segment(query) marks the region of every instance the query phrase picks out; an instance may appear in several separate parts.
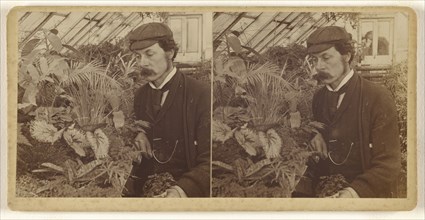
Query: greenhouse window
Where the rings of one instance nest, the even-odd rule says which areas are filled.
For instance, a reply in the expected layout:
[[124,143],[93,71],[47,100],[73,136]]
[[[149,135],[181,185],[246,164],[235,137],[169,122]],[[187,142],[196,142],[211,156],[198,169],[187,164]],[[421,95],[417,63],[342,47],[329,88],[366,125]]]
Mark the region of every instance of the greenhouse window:
[[363,58],[362,65],[388,65],[392,63],[393,47],[393,18],[374,18],[372,19],[362,19],[360,22],[360,27],[359,38],[361,45]]
[[179,48],[178,54],[176,58],[176,62],[197,62],[201,61],[202,53],[202,38],[203,34],[202,25],[202,15],[191,14],[189,15],[182,15],[170,16],[168,23],[173,33],[174,38]]

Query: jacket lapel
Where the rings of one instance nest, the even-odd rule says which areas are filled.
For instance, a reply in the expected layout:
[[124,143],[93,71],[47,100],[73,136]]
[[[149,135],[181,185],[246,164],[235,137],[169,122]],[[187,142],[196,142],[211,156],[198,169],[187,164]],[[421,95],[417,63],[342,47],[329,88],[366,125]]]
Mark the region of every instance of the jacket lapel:
[[150,120],[151,121],[153,122],[155,117],[154,118],[153,109],[151,106],[151,93],[150,95],[151,91],[149,90],[147,90],[147,91],[144,96],[145,96],[145,99],[143,100],[148,100],[148,102],[144,104],[145,111],[147,116]]
[[151,99],[151,94],[149,85],[145,84],[141,89],[139,93],[141,95],[136,97],[135,98],[134,103],[135,101],[134,107],[139,106],[134,110],[139,112],[135,112],[138,118],[142,120],[148,120],[149,122],[153,122],[154,120],[153,114],[151,106],[151,102],[150,97]]

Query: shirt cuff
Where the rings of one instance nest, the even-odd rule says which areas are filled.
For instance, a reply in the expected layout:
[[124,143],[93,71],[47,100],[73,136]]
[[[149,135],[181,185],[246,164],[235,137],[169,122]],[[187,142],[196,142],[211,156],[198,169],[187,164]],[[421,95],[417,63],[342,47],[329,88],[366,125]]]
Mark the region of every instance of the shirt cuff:
[[187,196],[183,189],[180,187],[176,185],[175,185],[170,188],[175,189],[179,194],[181,199],[182,198],[187,198]]

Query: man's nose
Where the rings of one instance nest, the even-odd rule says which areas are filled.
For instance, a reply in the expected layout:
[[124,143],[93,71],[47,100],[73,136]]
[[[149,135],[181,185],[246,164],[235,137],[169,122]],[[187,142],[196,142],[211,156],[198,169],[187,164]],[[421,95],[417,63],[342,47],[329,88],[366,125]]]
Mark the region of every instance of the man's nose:
[[324,67],[324,63],[322,59],[317,59],[315,67],[317,70],[322,70]]
[[141,55],[138,60],[139,61],[139,65],[143,67],[143,66],[147,66],[148,64],[148,62],[146,56],[142,55]]

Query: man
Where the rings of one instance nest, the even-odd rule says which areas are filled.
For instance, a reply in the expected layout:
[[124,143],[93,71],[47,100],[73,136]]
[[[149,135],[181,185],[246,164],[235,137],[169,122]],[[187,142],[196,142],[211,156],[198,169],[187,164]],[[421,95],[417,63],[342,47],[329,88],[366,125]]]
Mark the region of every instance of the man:
[[362,197],[391,197],[391,186],[397,178],[401,167],[401,157],[397,114],[394,102],[388,90],[383,87],[366,80],[357,74],[349,65],[354,57],[354,49],[351,42],[351,35],[346,32],[344,28],[333,26],[328,27],[320,28],[311,34],[307,40],[307,51],[312,57],[318,78],[325,86],[314,95],[313,102],[313,115],[315,120],[325,124],[325,128],[315,135],[311,142],[312,146],[321,153],[321,159],[318,164],[318,176],[326,176],[338,174],[342,174],[350,185],[339,192],[333,197],[357,198]]
[[[363,49],[363,55],[368,56],[374,55],[373,54],[373,31],[368,31],[362,39]],[[378,42],[377,55],[389,55],[389,44],[386,38],[381,36],[378,37]]]
[[363,55],[368,56],[374,55],[373,54],[373,45],[372,47],[373,39],[373,33],[372,31],[368,31],[362,39],[363,49]]
[[141,164],[133,163],[132,177],[128,180],[122,196],[143,196],[143,187],[148,177],[154,174],[169,173],[178,184],[168,188],[162,195],[156,195],[162,197],[206,197],[210,195],[210,86],[190,78],[179,72],[172,63],[177,54],[178,48],[173,38],[173,34],[169,27],[162,23],[149,23],[140,26],[129,34],[130,50],[136,54],[138,62],[142,69],[141,76],[149,82],[136,91],[134,99],[134,108],[136,119],[149,122],[150,126],[146,133],[140,132],[135,139],[135,144],[142,152]]

